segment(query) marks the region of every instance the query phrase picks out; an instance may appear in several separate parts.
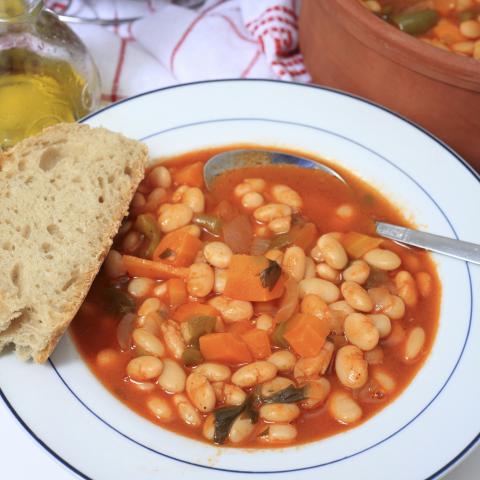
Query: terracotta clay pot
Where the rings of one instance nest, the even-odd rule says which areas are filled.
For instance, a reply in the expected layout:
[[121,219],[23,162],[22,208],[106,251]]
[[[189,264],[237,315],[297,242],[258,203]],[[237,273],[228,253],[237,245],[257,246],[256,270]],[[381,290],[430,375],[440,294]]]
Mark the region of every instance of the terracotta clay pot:
[[300,21],[300,47],[304,56],[307,69],[316,83],[344,90],[374,101],[395,111],[424,127],[449,145],[480,171],[480,61],[438,49],[400,31],[374,15],[356,0],[303,0]]

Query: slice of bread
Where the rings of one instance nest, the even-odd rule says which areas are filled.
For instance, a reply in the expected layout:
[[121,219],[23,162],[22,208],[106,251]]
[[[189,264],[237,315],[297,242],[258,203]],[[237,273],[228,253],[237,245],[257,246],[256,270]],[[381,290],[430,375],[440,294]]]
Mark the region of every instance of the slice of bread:
[[87,293],[107,253],[137,187],[143,176],[148,152],[144,145],[104,129],[75,124],[61,124],[44,130],[40,135],[23,141],[0,157],[0,270],[0,352],[7,344],[14,344],[17,352],[24,359],[32,358],[39,363],[46,360],[75,315]]

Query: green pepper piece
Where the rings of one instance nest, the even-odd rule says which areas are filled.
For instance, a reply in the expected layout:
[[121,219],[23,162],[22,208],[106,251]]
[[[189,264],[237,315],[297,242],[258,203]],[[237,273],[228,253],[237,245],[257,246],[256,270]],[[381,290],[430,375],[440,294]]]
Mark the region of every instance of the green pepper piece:
[[419,35],[428,31],[438,23],[440,16],[436,10],[422,10],[424,11],[412,12],[406,12],[391,16],[391,21],[401,30],[412,35]]
[[192,345],[198,345],[198,341],[201,336],[210,333],[214,330],[216,323],[216,318],[212,316],[196,316],[188,319],[188,327],[191,338],[190,343]]
[[132,313],[136,311],[136,304],[133,298],[129,294],[118,288],[112,287],[108,287],[105,291],[105,295],[104,300],[106,309],[112,313],[119,315],[123,315],[127,313]]
[[222,220],[218,217],[212,215],[204,214],[196,214],[193,218],[192,222],[197,225],[205,229],[209,232],[215,235],[220,235],[222,228]]
[[285,332],[287,324],[287,320],[283,322],[279,323],[274,330],[272,334],[272,340],[275,345],[282,348],[288,348],[289,346],[288,342],[287,341],[283,336]]
[[155,249],[158,245],[161,239],[161,233],[158,227],[157,222],[154,216],[150,213],[146,213],[138,216],[135,222],[134,228],[139,232],[149,239],[149,243],[147,248],[145,252],[145,258],[151,259],[153,255]]
[[204,359],[199,349],[195,347],[187,347],[184,351],[182,355],[182,359],[184,363],[185,366],[194,366],[200,364]]

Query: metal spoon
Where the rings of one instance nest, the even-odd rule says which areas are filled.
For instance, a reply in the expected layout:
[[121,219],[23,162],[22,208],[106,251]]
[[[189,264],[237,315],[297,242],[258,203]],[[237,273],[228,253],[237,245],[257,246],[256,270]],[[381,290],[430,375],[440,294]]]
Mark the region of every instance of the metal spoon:
[[[206,186],[210,190],[215,177],[227,171],[234,170],[238,168],[285,164],[305,168],[321,170],[333,176],[345,185],[348,184],[341,175],[330,167],[308,159],[293,155],[279,152],[258,150],[236,150],[218,154],[211,158],[204,166],[204,175]],[[480,264],[480,245],[407,228],[382,222],[376,222],[376,232],[379,236],[409,245],[419,247],[442,254],[477,264]]]

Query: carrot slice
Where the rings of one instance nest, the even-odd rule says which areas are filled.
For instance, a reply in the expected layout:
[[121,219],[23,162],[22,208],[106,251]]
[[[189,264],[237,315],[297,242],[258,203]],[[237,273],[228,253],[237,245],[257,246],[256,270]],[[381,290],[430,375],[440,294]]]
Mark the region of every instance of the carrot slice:
[[239,321],[232,323],[229,327],[229,332],[235,335],[241,335],[248,331],[253,329],[251,322],[247,320],[242,320],[244,321]]
[[209,305],[196,302],[181,304],[176,310],[173,315],[173,319],[181,323],[186,321],[193,317],[200,316],[209,316],[216,317],[220,314],[215,308]]
[[298,355],[302,357],[309,357],[317,355],[323,346],[330,331],[329,323],[325,318],[321,319],[312,315],[302,313],[298,313],[288,321],[283,336]]
[[178,267],[136,257],[127,255],[123,255],[123,263],[129,275],[137,277],[145,277],[155,279],[160,279],[183,278],[187,277],[189,272],[189,268]]
[[318,231],[315,224],[309,222],[302,226],[297,229],[294,227],[292,228],[293,232],[292,233],[293,243],[298,246],[304,250],[310,250],[314,246],[315,242],[318,237]]
[[356,232],[349,232],[342,236],[341,241],[345,249],[350,257],[357,258],[361,258],[364,254],[373,249],[378,247],[383,241],[383,239],[376,237],[371,237],[367,235]]
[[269,260],[262,256],[252,256],[251,255],[233,255],[227,271],[227,278],[224,293],[225,296],[239,300],[256,301],[267,301],[278,298],[283,294],[285,278],[283,274],[280,275],[274,284],[263,286],[262,281],[262,277],[265,281],[265,271],[270,265]]
[[173,174],[173,179],[176,184],[184,184],[193,187],[197,187],[201,188],[204,186],[203,171],[203,162],[195,162],[180,169]]
[[231,364],[238,364],[247,363],[252,361],[252,356],[246,343],[240,338],[231,333],[227,332],[228,333],[213,333],[202,335],[199,340],[200,350],[205,360],[223,362]]
[[267,332],[263,330],[256,329],[252,329],[241,335],[242,338],[248,346],[252,354],[255,359],[263,359],[269,357],[271,353],[271,347],[269,337]]
[[176,230],[165,235],[153,252],[153,260],[172,265],[182,267],[189,266],[194,260],[198,252],[202,245],[202,242],[197,238],[182,230]]
[[185,284],[183,280],[184,279],[174,278],[167,281],[167,289],[169,301],[170,305],[175,306],[181,305],[188,301],[188,295]]
[[434,4],[435,10],[437,10],[440,14],[444,16],[449,14],[451,11],[455,9],[455,0],[434,0]]

